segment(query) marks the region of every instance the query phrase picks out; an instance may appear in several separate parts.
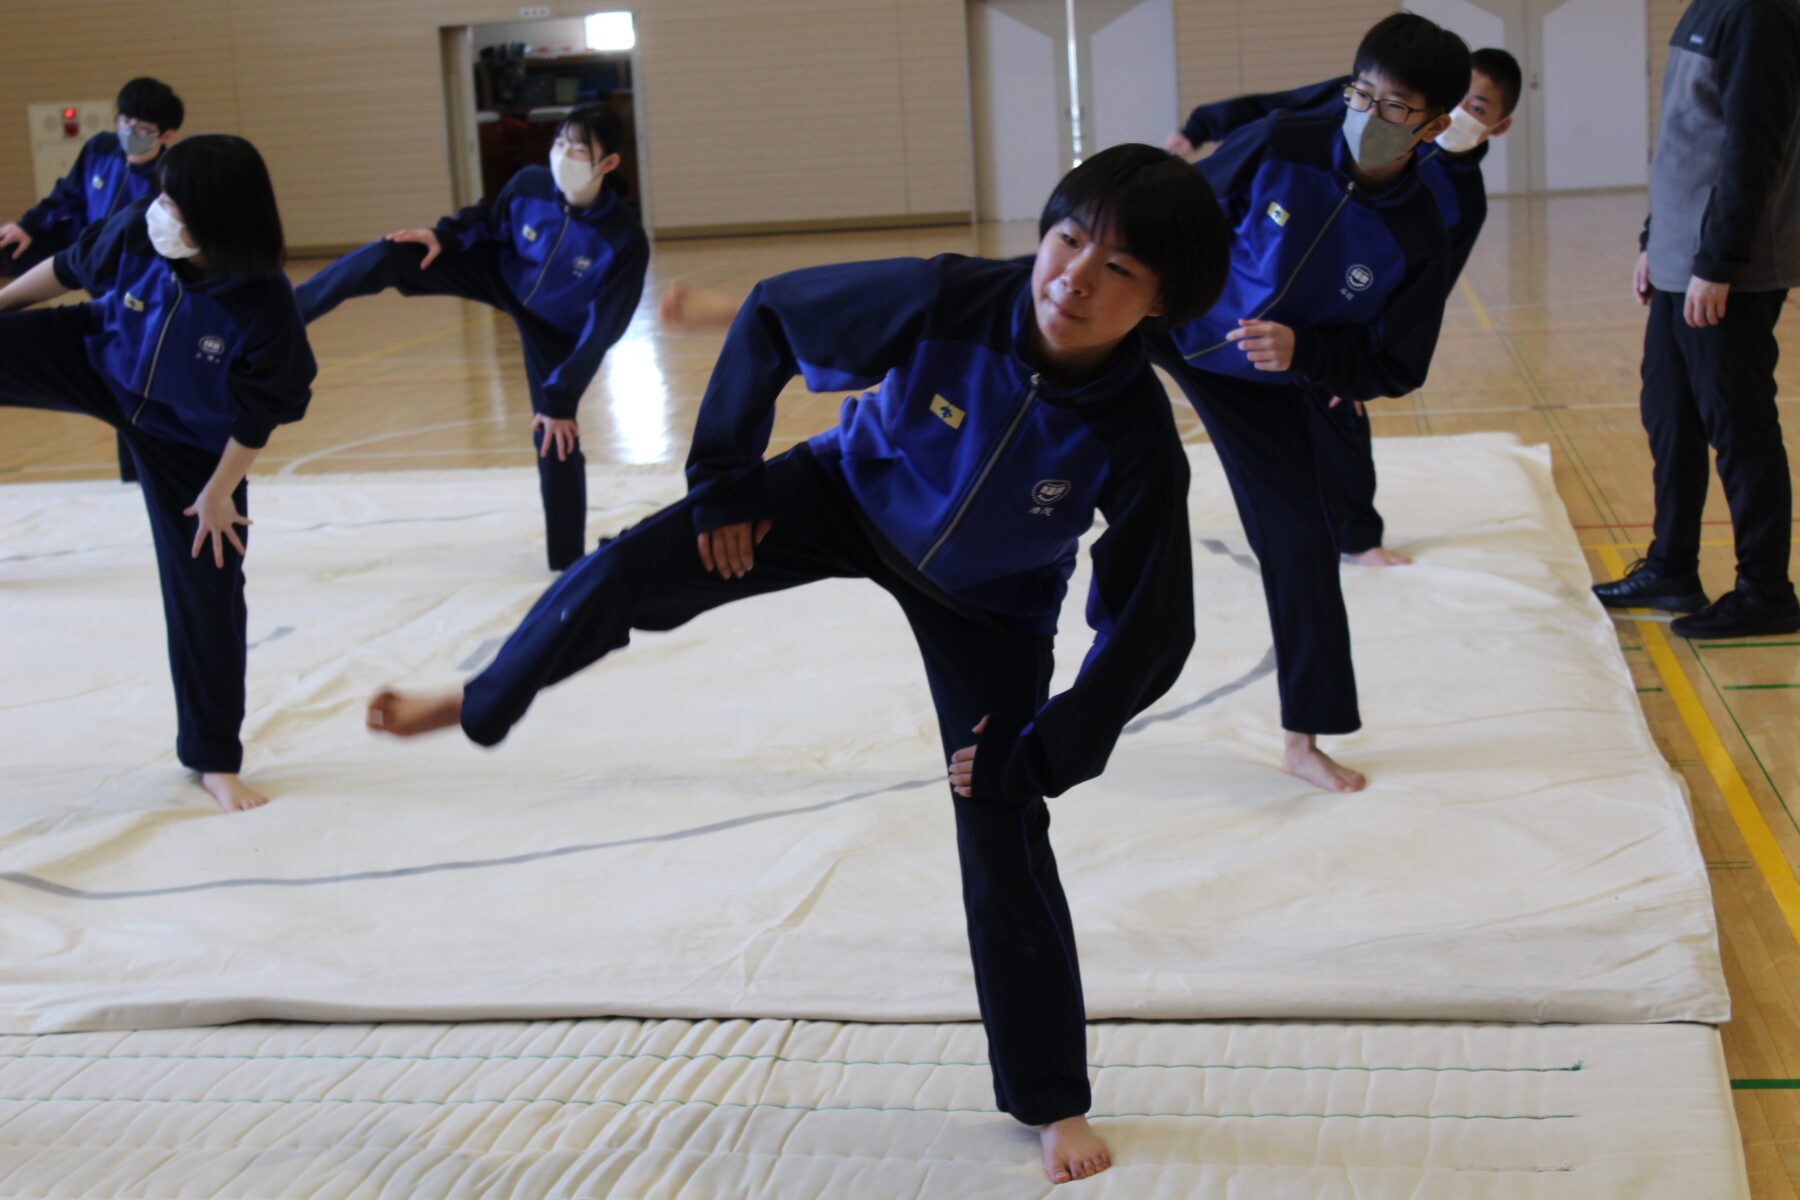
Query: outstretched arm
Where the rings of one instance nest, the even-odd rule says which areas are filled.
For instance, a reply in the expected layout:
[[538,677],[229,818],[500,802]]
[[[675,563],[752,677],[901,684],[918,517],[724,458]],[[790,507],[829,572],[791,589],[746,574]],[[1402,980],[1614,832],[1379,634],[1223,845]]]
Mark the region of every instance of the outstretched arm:
[[16,311],[64,294],[72,289],[64,284],[56,275],[53,259],[46,259],[0,290],[0,312]]

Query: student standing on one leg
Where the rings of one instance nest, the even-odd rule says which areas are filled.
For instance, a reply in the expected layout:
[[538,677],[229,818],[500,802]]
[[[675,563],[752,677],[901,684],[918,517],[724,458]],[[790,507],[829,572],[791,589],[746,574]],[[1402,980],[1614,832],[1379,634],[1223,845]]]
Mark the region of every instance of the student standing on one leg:
[[[316,370],[291,288],[281,270],[284,252],[280,221],[266,168],[250,142],[225,135],[198,135],[167,151],[159,170],[159,196],[136,202],[0,292],[0,404],[90,415],[118,429],[137,470],[156,549],[178,715],[177,756],[226,811],[257,807],[268,800],[239,778],[243,752],[239,732],[245,710],[246,626],[243,563],[249,523],[246,473],[275,426],[303,416]],[[10,311],[80,288],[100,297],[91,303],[21,312]]]
[[[173,142],[186,116],[183,102],[169,86],[148,76],[127,81],[116,98],[116,130],[96,134],[83,145],[70,171],[54,185],[51,194],[15,221],[0,225],[0,276],[17,277],[74,243],[88,227],[102,223],[127,206],[156,194],[156,165],[160,155]],[[117,444],[121,480],[131,483],[136,478],[130,456],[121,437]]]
[[[1491,139],[1507,133],[1522,92],[1522,73],[1516,59],[1502,48],[1485,48],[1472,52],[1469,89],[1432,147],[1418,151],[1418,168],[1444,220],[1451,246],[1445,285],[1454,288],[1485,221],[1487,202],[1481,167]],[[1335,509],[1343,514],[1339,540],[1368,547],[1348,553],[1349,560],[1364,566],[1408,565],[1412,558],[1380,544],[1384,527],[1374,502],[1375,475],[1364,402],[1332,397],[1327,406],[1325,446],[1353,454],[1357,461],[1327,475],[1327,481],[1353,490],[1330,498]],[[1172,153],[1191,154],[1200,145],[1217,141],[1275,112],[1336,113],[1343,106],[1343,91],[1354,79],[1344,76],[1285,92],[1243,96],[1196,107],[1181,131],[1171,135],[1166,146]]]
[[[866,578],[891,593],[909,621],[924,658],[950,774],[970,944],[999,1108],[1040,1131],[1046,1174],[1057,1183],[1105,1169],[1108,1151],[1084,1119],[1090,1103],[1083,1004],[1070,917],[1056,871],[1044,799],[1100,774],[1125,724],[1176,680],[1193,640],[1192,569],[1186,515],[1187,468],[1166,397],[1149,366],[1139,324],[1158,317],[1189,319],[1218,294],[1229,233],[1202,178],[1154,147],[1126,145],[1095,154],[1062,181],[1042,215],[1040,248],[1032,267],[954,256],[826,266],[766,279],[753,290],[730,330],[699,412],[684,499],[603,544],[547,590],[489,666],[458,691],[432,696],[381,692],[369,705],[370,727],[403,736],[456,725],[482,746],[501,742],[541,691],[627,644],[632,630],[670,630],[719,605],[832,577]],[[1099,512],[1108,528],[1092,549],[1094,646],[1068,690],[1050,697],[1052,639],[1080,539]],[[845,402],[838,426],[764,462],[776,396],[796,373],[817,389],[870,388]]]
[[1327,417],[1330,397],[1361,400],[1408,393],[1423,382],[1436,345],[1447,289],[1448,235],[1415,162],[1418,148],[1445,130],[1471,76],[1468,53],[1461,39],[1419,16],[1397,13],[1374,26],[1358,48],[1352,83],[1340,92],[1341,116],[1280,113],[1240,130],[1197,166],[1215,189],[1237,233],[1225,295],[1210,313],[1157,342],[1157,359],[1173,373],[1214,439],[1264,580],[1277,658],[1287,771],[1326,789],[1353,792],[1366,780],[1319,750],[1316,737],[1361,728],[1337,556],[1380,545],[1380,524],[1341,498],[1372,490],[1372,479],[1354,478],[1368,460]]
[[[1640,406],[1654,464],[1654,538],[1623,578],[1593,587],[1602,604],[1692,613],[1673,621],[1671,630],[1690,639],[1759,636],[1800,632],[1800,612],[1790,575],[1792,485],[1776,402],[1777,323],[1789,289],[1800,284],[1800,9],[1794,0],[1695,0],[1684,12],[1670,43],[1650,185],[1650,212],[1633,281],[1639,302],[1648,306]],[[1708,482],[1708,445],[1715,451],[1732,523],[1736,556],[1735,586],[1709,605],[1699,574],[1700,532]]]
[[308,324],[348,299],[394,288],[405,296],[446,295],[485,303],[512,316],[522,341],[533,415],[529,429],[537,452],[549,568],[560,571],[584,554],[586,515],[585,459],[579,447],[577,407],[604,356],[628,326],[641,295],[648,258],[648,242],[632,206],[604,179],[618,164],[623,125],[610,107],[592,105],[574,109],[559,129],[549,166],[519,170],[492,203],[481,203],[439,221],[435,228],[399,231],[343,257],[296,289]]

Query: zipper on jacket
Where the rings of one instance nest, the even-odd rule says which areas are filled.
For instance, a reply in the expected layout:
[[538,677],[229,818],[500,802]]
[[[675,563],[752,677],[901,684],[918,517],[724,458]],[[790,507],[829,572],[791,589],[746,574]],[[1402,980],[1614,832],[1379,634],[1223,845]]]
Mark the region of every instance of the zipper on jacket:
[[[1249,319],[1260,319],[1283,300],[1301,271],[1313,255],[1324,236],[1355,192],[1357,186],[1353,181],[1347,184],[1345,194],[1323,224],[1313,240],[1280,289],[1262,308]],[[1230,343],[1223,340],[1215,344],[1185,355],[1184,359],[1189,361],[1219,349]]]
[[1030,377],[1028,394],[1009,425],[982,467],[944,529],[914,566],[923,571],[955,532],[1003,454],[1015,438],[1025,419],[1037,401],[1041,375],[1034,373]]
[[541,270],[538,278],[530,291],[521,303],[528,305],[530,301],[541,287],[563,239],[566,235],[571,219],[571,213],[565,209],[563,223]]
[[174,304],[170,306],[157,340],[143,388],[144,398],[134,411],[129,422],[135,425],[149,401],[155,374],[160,358],[161,352],[174,316],[178,310],[185,296],[180,280],[175,278],[176,296]]

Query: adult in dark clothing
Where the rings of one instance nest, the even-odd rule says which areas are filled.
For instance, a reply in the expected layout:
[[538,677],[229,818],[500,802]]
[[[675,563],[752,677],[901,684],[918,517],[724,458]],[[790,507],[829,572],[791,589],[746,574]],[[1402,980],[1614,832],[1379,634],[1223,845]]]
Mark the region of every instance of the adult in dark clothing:
[[[1671,38],[1650,187],[1650,210],[1632,283],[1640,303],[1649,307],[1639,407],[1654,461],[1654,541],[1623,578],[1594,586],[1595,594],[1610,607],[1643,606],[1690,614],[1672,622],[1674,633],[1695,639],[1800,632],[1800,609],[1789,574],[1792,499],[1786,452],[1781,438],[1774,374],[1779,350],[1774,328],[1790,288],[1800,283],[1800,7],[1798,0],[1693,0]],[[1736,585],[1709,605],[1698,571],[1709,444],[1713,448],[1734,527]]]

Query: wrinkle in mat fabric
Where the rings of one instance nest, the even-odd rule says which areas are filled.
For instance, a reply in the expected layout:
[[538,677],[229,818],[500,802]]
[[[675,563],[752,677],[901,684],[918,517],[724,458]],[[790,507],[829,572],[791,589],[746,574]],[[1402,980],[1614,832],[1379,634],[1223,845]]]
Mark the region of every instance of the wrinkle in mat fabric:
[[[135,491],[97,482],[0,487],[0,657],[9,667],[0,743],[0,884],[9,910],[0,970],[0,1030],[17,1033],[197,1025],[257,1018],[346,1021],[627,1015],[951,1022],[975,1017],[946,789],[922,672],[902,618],[879,589],[841,581],[732,606],[633,647],[545,694],[506,745],[483,753],[453,734],[400,745],[361,730],[363,701],[381,684],[450,684],[484,661],[543,587],[537,499],[528,471],[256,480],[246,774],[276,797],[265,809],[221,816],[178,768],[150,549]],[[1122,739],[1107,775],[1052,802],[1053,837],[1075,917],[1090,1017],[1635,1022],[1726,1018],[1708,888],[1681,789],[1648,735],[1609,619],[1587,594],[1588,572],[1552,483],[1547,452],[1485,435],[1380,442],[1383,509],[1413,568],[1345,571],[1367,729],[1332,746],[1375,780],[1361,795],[1325,795],[1277,772],[1279,733],[1262,592],[1215,460],[1197,447],[1192,498],[1200,640],[1181,682]],[[675,473],[620,471],[592,480],[593,528],[621,527],[681,492]],[[1058,663],[1065,679],[1088,647],[1079,573],[1063,623]]]

